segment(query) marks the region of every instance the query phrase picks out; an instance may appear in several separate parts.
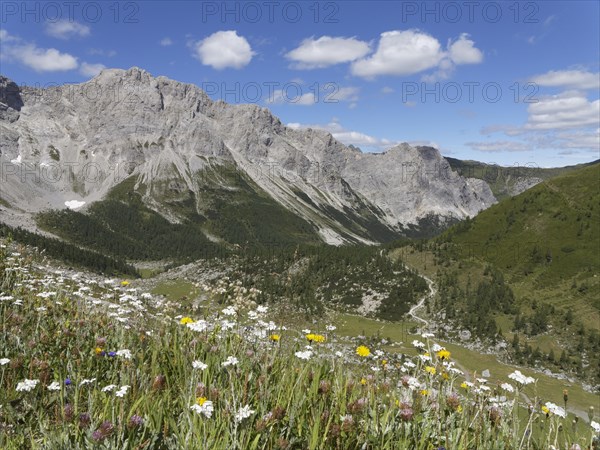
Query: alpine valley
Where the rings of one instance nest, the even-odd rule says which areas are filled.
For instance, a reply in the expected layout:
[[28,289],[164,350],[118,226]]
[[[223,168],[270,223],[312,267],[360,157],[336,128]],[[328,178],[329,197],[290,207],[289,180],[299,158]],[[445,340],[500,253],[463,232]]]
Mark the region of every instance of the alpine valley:
[[[561,168],[506,167],[443,157],[436,148],[403,143],[381,153],[369,153],[337,141],[328,131],[287,127],[266,108],[213,100],[197,86],[154,76],[136,66],[130,70],[107,69],[83,84],[67,84],[43,89],[19,85],[0,75],[0,324],[11,331],[0,339],[14,353],[43,348],[31,361],[3,358],[0,374],[12,386],[11,370],[25,374],[29,363],[40,379],[52,374],[42,367],[47,354],[78,358],[87,377],[111,374],[110,358],[135,355],[151,372],[126,376],[139,398],[130,411],[146,413],[98,440],[81,425],[71,433],[52,433],[48,441],[56,446],[39,448],[80,448],[111,438],[124,448],[182,448],[192,434],[196,443],[208,438],[215,448],[445,448],[435,415],[444,410],[449,424],[465,422],[455,448],[550,448],[547,444],[563,431],[551,417],[571,420],[572,442],[592,442],[589,424],[598,424],[589,405],[598,404],[600,390],[600,164],[599,161]],[[370,423],[373,430],[385,421],[393,431],[370,431],[365,436],[404,435],[411,419],[397,420],[391,411],[407,411],[407,397],[396,399],[386,393],[407,389],[411,404],[421,414],[425,435],[416,429],[403,447],[397,442],[364,438],[356,424],[346,427],[347,416],[359,417],[365,404],[382,416],[365,414],[353,424]],[[41,442],[45,431],[23,438],[15,431],[28,416],[28,404],[7,394],[7,408],[0,409],[0,427],[16,449]],[[263,417],[254,427],[238,428],[225,404],[235,403],[257,385],[247,402],[255,402]],[[523,388],[503,422],[492,417],[508,376]],[[219,447],[224,427],[188,420],[188,397],[194,397],[194,409],[210,420],[213,402],[227,430],[228,446]],[[108,411],[104,389],[95,391],[94,409]],[[292,409],[309,398],[322,409],[300,408],[293,426]],[[538,398],[561,414],[533,413]],[[122,342],[126,350],[105,353],[106,339]],[[72,337],[85,334],[89,356]],[[301,392],[285,409],[268,409]],[[38,412],[63,408],[58,402],[38,407]],[[411,379],[426,378],[421,390],[409,386]],[[332,417],[343,419],[332,439]],[[297,378],[305,387],[298,391],[286,381]],[[136,435],[139,423],[146,423],[148,435]],[[281,426],[281,438],[263,431]],[[124,360],[123,371],[139,370]],[[346,361],[328,357],[350,354]],[[324,362],[312,370],[313,358]]]

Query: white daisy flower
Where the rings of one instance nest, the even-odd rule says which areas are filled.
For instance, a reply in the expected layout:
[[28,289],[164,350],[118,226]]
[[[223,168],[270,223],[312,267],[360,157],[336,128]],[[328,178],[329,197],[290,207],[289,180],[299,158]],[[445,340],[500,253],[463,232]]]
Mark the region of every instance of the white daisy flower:
[[206,321],[202,320],[198,320],[198,321],[192,323],[188,323],[187,326],[190,329],[194,331],[201,332],[202,332],[208,329],[208,324]]
[[208,365],[201,361],[197,360],[192,362],[192,366],[194,369],[205,370],[208,366]]
[[223,367],[226,367],[232,365],[237,365],[239,361],[238,360],[237,358],[233,356],[229,356],[222,364]]
[[96,381],[96,378],[92,378],[90,379],[86,379],[82,380],[79,384],[79,387],[85,386],[86,385],[91,384]]
[[254,414],[256,412],[253,410],[251,410],[249,405],[245,405],[236,412],[235,417],[235,422],[238,423]]
[[519,370],[516,370],[516,371],[508,375],[508,377],[514,380],[523,385],[527,385],[535,382],[534,378],[523,375]]
[[295,356],[301,359],[305,360],[309,360],[312,356],[312,352],[308,350],[304,351],[301,351],[295,352]]
[[26,379],[23,381],[18,383],[16,389],[17,392],[23,391],[28,392],[32,390],[36,387],[39,382],[39,380],[34,380]]
[[208,400],[204,400],[202,404],[197,403],[191,406],[190,409],[191,409],[196,412],[196,413],[201,414],[208,418],[211,418],[214,409],[213,406],[213,402]]
[[551,402],[546,402],[545,405],[551,413],[552,413],[562,418],[566,418],[566,411],[561,407]]
[[60,390],[61,385],[60,384],[58,381],[54,381],[49,385],[47,387],[48,390],[52,391],[56,391]]
[[227,316],[232,316],[236,315],[237,311],[236,310],[233,306],[228,306],[228,307],[222,310],[222,313]]
[[117,356],[120,356],[126,359],[130,359],[132,358],[132,354],[130,350],[126,349],[121,349],[123,350],[118,350],[116,353]]
[[125,386],[121,386],[121,388],[117,391],[115,393],[116,396],[119,397],[124,397],[129,389],[131,387],[128,385],[123,385]]

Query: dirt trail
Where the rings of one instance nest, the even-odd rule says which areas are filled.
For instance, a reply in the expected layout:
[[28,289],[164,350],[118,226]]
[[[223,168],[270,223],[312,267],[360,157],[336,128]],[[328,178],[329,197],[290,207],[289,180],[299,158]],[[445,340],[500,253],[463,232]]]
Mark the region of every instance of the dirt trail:
[[[422,308],[426,300],[434,297],[437,292],[434,282],[429,278],[420,272],[419,275],[426,280],[429,289],[429,293],[422,297],[419,302],[410,309],[408,314],[414,319],[424,324],[424,330],[430,328],[430,321],[416,315],[416,311]],[[585,423],[589,422],[587,411],[571,407],[567,407],[567,411],[575,415],[584,420]],[[454,360],[456,367],[463,371],[466,380],[471,381],[471,372],[458,362],[459,361]],[[521,399],[525,401],[525,407],[533,401],[525,394],[521,392],[520,395]]]
[[425,319],[420,317],[415,314],[415,311],[421,308],[424,304],[427,299],[433,298],[437,291],[434,286],[434,282],[423,274],[418,275],[426,280],[429,289],[429,293],[424,296],[420,301],[409,310],[409,315],[416,320],[421,322],[425,324],[425,328],[429,328],[429,322]]

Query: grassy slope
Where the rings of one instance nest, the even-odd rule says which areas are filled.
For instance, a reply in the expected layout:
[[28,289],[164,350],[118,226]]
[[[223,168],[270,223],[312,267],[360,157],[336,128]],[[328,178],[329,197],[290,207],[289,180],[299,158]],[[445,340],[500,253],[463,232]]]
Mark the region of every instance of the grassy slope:
[[555,168],[545,168],[535,167],[535,164],[520,166],[506,167],[469,160],[462,160],[451,158],[445,158],[449,163],[452,169],[464,176],[481,179],[487,182],[498,200],[502,200],[509,197],[512,188],[517,181],[521,178],[538,178],[545,180],[588,166],[595,163],[582,164]]
[[[378,336],[396,343],[401,342],[403,343],[386,349],[390,351],[405,353],[411,355],[417,353],[410,343],[413,339],[420,339],[419,335],[413,335],[409,332],[417,323],[412,321],[404,322],[383,322],[340,313],[336,321],[339,326],[337,331],[342,335],[349,336]],[[600,406],[600,396],[585,391],[577,384],[572,385],[567,382],[538,373],[527,369],[519,368],[525,374],[538,379],[537,392],[540,397],[558,404],[562,404],[563,389],[568,388],[571,407],[582,412],[587,410],[590,405]],[[490,371],[492,384],[506,380],[507,376],[514,371],[515,367],[499,362],[494,355],[482,354],[455,344],[439,341],[452,352],[452,358],[462,367],[473,375],[478,376],[486,369]]]
[[483,212],[474,219],[455,226],[442,235],[440,240],[451,244],[454,254],[463,259],[475,258],[494,265],[502,270],[518,297],[531,301],[535,300],[553,303],[557,306],[572,308],[577,318],[591,326],[598,326],[599,298],[600,289],[597,274],[600,268],[599,250],[600,234],[600,191],[599,187],[600,165],[596,164],[546,181],[515,197],[505,200]]
[[200,188],[200,194],[192,199],[207,220],[206,227],[209,232],[221,237],[230,243],[243,244],[248,242],[263,244],[316,243],[320,242],[314,227],[303,219],[286,209],[274,200],[246,175],[233,166],[218,166],[206,171],[198,181]]
[[[568,388],[570,398],[569,402],[570,408],[584,414],[590,404],[600,406],[600,396],[584,391],[578,384],[574,384],[548,376],[532,370],[505,364],[497,360],[495,355],[483,354],[452,343],[442,342],[452,353],[453,359],[473,376],[479,376],[486,369],[492,373],[490,379],[493,384],[506,380],[508,375],[517,368],[527,375],[538,379],[537,388],[537,394],[546,400],[561,404],[563,389]],[[336,332],[343,336],[364,336],[377,342],[384,339],[393,344],[384,346],[386,351],[411,355],[417,354],[411,343],[413,339],[420,339],[419,335],[413,334],[419,322],[409,320],[393,322],[371,319],[356,315],[344,313],[338,313],[331,319],[338,327]],[[172,300],[179,300],[184,296],[192,298],[197,294],[197,290],[189,283],[180,280],[175,282],[166,282],[162,283],[152,290],[152,294],[161,294]],[[292,319],[289,313],[279,319],[285,323],[298,328],[314,328],[314,323],[299,316]],[[430,270],[427,275],[433,276],[434,271]],[[435,267],[430,263],[431,268]],[[418,258],[418,254],[413,255]]]
[[[579,364],[581,354],[574,349],[580,338],[578,332],[582,324],[586,330],[598,330],[600,326],[598,273],[599,265],[599,211],[600,192],[598,188],[600,164],[576,170],[546,181],[514,198],[505,200],[480,214],[472,220],[454,226],[429,245],[400,248],[394,252],[410,266],[434,279],[442,272],[456,274],[458,284],[464,290],[468,282],[475,286],[482,280],[485,267],[490,264],[501,270],[507,283],[512,289],[522,314],[532,317],[534,303],[555,307],[557,312],[548,318],[553,327],[545,333],[530,336],[520,333],[521,345],[527,344],[547,354],[552,350],[557,358],[565,348],[572,357],[569,364]],[[512,342],[515,316],[497,313],[494,317],[506,340]],[[598,360],[588,347],[587,359],[592,368]],[[565,322],[566,311],[572,312],[574,317],[571,325]],[[542,361],[542,366],[548,367],[546,362]]]
[[[248,179],[223,167],[217,175],[228,187],[221,187],[212,182],[208,175],[203,175],[198,181],[201,193],[197,196],[188,191],[173,193],[167,181],[135,189],[135,178],[129,178],[114,188],[106,199],[92,204],[86,214],[69,210],[45,212],[39,215],[38,224],[44,229],[74,243],[112,255],[135,260],[172,259],[178,261],[225,255],[227,244],[279,245],[300,243],[315,244],[319,242],[316,230],[308,223],[282,207]],[[169,216],[179,217],[179,223],[173,224],[141,201],[142,195],[148,193],[165,207]],[[205,232],[222,240],[223,245],[213,243],[206,237]]]
[[[221,328],[215,313],[205,315],[211,330],[199,334],[172,320],[159,318],[157,312],[171,317],[190,313],[190,308],[150,301],[142,311],[118,313],[130,316],[125,325],[107,315],[106,304],[96,308],[89,299],[69,297],[71,292],[89,284],[82,275],[64,278],[25,269],[0,278],[2,291],[19,297],[20,306],[8,301],[0,302],[0,320],[7,331],[0,338],[11,363],[2,367],[0,398],[4,407],[1,419],[0,447],[8,449],[35,448],[183,448],[246,448],[250,449],[299,448],[360,448],[428,450],[441,447],[459,450],[475,448],[519,449],[528,417],[524,408],[502,407],[502,420],[488,420],[492,410],[485,396],[461,390],[453,375],[445,381],[441,362],[434,354],[435,375],[429,375],[419,360],[382,349],[390,371],[373,372],[371,366],[384,366],[382,359],[356,357],[355,346],[365,343],[374,351],[380,347],[362,337],[350,340],[337,333],[329,334],[325,345],[314,344],[308,362],[294,354],[307,344],[298,329],[302,323],[290,321],[277,343],[270,342],[266,334],[257,340],[246,338],[263,325],[246,318],[245,310],[237,317],[228,317],[237,323],[233,332]],[[563,420],[534,411],[531,449],[546,449],[556,439],[588,448],[593,434],[583,420],[571,428],[572,414]],[[95,298],[110,298],[121,307],[138,302],[119,282],[101,287],[94,284],[90,295]],[[403,386],[403,373],[395,369],[408,359],[418,365],[408,372],[427,390],[413,392]],[[210,419],[190,410],[198,397],[213,402],[214,410]],[[38,386],[29,391],[16,390],[25,377],[40,380]],[[56,297],[38,296],[32,286],[60,291]],[[110,384],[130,387],[127,392],[120,395],[102,388]],[[131,359],[102,353],[120,349],[130,349]],[[242,419],[233,419],[244,404],[253,409]],[[0,265],[5,262],[20,268],[21,262],[7,260],[0,249]],[[446,401],[455,389],[461,396],[452,396],[460,405],[460,409]],[[309,325],[318,332],[329,322],[320,320]],[[206,364],[205,369],[194,369],[191,362],[198,359]],[[233,355],[239,360],[235,366],[222,364]],[[534,389],[529,385],[524,392],[533,399]],[[58,391],[46,389],[54,381]],[[62,383],[68,376],[71,386]],[[555,430],[562,424],[560,436]],[[403,418],[406,409],[411,417]],[[537,426],[543,420],[548,426]]]
[[58,239],[52,238],[39,234],[33,233],[21,228],[14,228],[4,224],[0,223],[0,237],[13,239],[18,242],[32,246],[44,251],[49,256],[61,260],[70,265],[84,268],[101,273],[109,275],[120,275],[138,277],[139,273],[134,267],[126,263],[121,259],[116,259],[97,252],[81,248]]
[[193,298],[198,295],[198,289],[192,283],[181,280],[171,281],[161,283],[154,288],[151,292],[152,294],[165,296],[169,301],[185,301],[185,299]]

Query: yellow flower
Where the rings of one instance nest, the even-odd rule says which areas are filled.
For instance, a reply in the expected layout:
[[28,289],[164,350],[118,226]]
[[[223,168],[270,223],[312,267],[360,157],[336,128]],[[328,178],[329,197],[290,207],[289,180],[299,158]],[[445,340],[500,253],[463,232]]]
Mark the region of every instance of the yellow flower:
[[121,286],[125,287],[129,285],[131,283],[127,280],[124,280],[120,282]]
[[461,383],[460,387],[466,389],[468,389],[468,384],[467,386],[466,382],[462,382],[464,383]]
[[361,385],[365,385],[367,384],[367,380],[365,378],[361,378],[360,383]]
[[550,411],[548,407],[544,406],[542,406],[541,409],[544,414],[549,414]]
[[457,409],[456,407],[456,412],[458,413],[462,413],[463,409],[462,405],[458,405]]
[[186,316],[180,319],[180,324],[185,325],[186,325],[190,323],[194,323],[194,320],[191,318]]
[[197,398],[197,402],[201,407],[207,400],[207,398],[205,397],[199,397]]
[[273,334],[269,336],[269,338],[271,341],[278,342],[280,340],[280,336],[281,335]]
[[424,389],[420,391],[420,394],[423,396],[427,396],[429,393],[430,392],[426,389]]
[[307,334],[306,337],[309,342],[314,342],[321,343],[325,341],[325,337],[322,335],[316,334],[310,333],[312,334]]
[[102,351],[103,351],[101,347],[97,347],[95,348],[95,352],[98,356],[98,354],[102,353]]
[[437,352],[437,357],[440,359],[445,360],[449,360],[451,355],[451,353],[447,350],[443,349]]
[[360,345],[356,350],[356,352],[359,356],[364,357],[368,357],[371,353],[368,347]]
[[434,375],[436,374],[436,370],[435,367],[430,366],[426,366],[425,369],[426,372],[432,375]]
[[388,361],[385,359],[382,360],[382,364],[383,366],[387,365]]
[[448,380],[449,378],[449,376],[447,372],[443,372],[442,375],[441,375],[444,380]]

